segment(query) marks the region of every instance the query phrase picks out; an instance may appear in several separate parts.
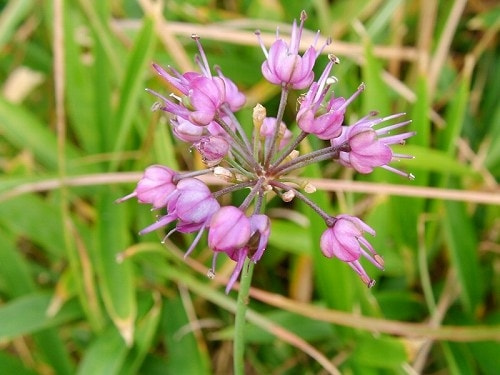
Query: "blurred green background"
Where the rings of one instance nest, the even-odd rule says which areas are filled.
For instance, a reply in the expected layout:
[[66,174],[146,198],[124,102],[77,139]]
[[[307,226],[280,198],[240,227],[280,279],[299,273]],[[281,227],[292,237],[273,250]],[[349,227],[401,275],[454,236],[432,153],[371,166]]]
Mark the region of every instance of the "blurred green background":
[[[220,256],[216,280],[205,277],[212,255],[203,240],[188,260],[181,258],[193,237],[175,236],[161,245],[162,232],[139,237],[136,232],[153,221],[156,214],[132,201],[117,206],[113,200],[130,192],[145,167],[156,162],[181,170],[201,168],[199,157],[171,137],[167,117],[150,109],[156,99],[143,90],[147,87],[168,94],[168,88],[151,70],[151,62],[175,66],[180,72],[193,69],[194,44],[189,35],[199,34],[211,64],[217,64],[248,96],[248,104],[237,116],[250,130],[252,106],[259,102],[275,115],[280,91],[263,80],[259,69],[264,57],[253,33],[256,28],[273,41],[277,24],[284,36],[303,8],[308,14],[306,40],[318,29],[334,41],[324,52],[338,55],[342,63],[335,68],[337,95],[349,96],[363,80],[368,89],[348,108],[348,123],[375,109],[382,115],[406,111],[417,134],[400,151],[417,157],[397,165],[416,175],[416,181],[406,181],[383,170],[363,177],[328,163],[307,169],[306,174],[325,187],[310,196],[332,214],[343,212],[363,217],[378,233],[370,241],[387,262],[384,272],[365,265],[378,284],[368,291],[345,263],[322,257],[318,243],[325,224],[303,205],[271,202],[272,234],[268,249],[255,270],[248,315],[246,373],[251,374],[499,374],[500,223],[498,179],[500,175],[499,30],[500,8],[492,1],[315,0],[169,1],[14,0],[0,2],[0,370],[1,374],[229,374],[232,370],[232,336],[236,291],[224,296],[223,289],[233,264]],[[297,95],[291,96],[285,119],[292,129]],[[326,55],[317,59],[316,74],[327,64]],[[341,190],[338,180],[351,184]],[[242,201],[237,193],[230,199]]]

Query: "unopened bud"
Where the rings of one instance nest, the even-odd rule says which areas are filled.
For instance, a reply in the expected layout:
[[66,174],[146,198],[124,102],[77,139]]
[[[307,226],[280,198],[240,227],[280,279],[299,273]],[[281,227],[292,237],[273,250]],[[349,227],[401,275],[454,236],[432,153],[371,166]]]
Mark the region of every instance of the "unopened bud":
[[241,182],[247,181],[247,180],[246,176],[245,176],[241,174],[237,173],[233,176],[235,176],[236,181]]
[[304,187],[304,191],[307,193],[312,193],[316,192],[316,187],[310,183],[308,182],[307,182]]
[[282,198],[284,202],[288,202],[292,201],[295,196],[295,194],[293,190],[289,190],[283,194],[282,197]]
[[215,176],[220,178],[226,181],[230,182],[234,181],[234,175],[232,172],[227,169],[223,167],[218,166],[216,167],[215,167],[213,172]]
[[288,162],[298,157],[300,153],[299,152],[298,150],[292,150],[285,159],[284,162]]
[[258,104],[254,107],[253,112],[253,117],[252,115],[254,127],[258,130],[260,130],[260,128],[266,116],[266,109],[260,104]]

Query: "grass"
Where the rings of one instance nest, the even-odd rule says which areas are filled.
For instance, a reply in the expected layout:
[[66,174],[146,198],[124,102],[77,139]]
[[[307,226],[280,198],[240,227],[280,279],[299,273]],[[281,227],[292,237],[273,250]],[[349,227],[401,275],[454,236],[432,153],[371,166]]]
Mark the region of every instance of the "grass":
[[[385,272],[366,267],[378,284],[368,291],[345,263],[322,257],[318,242],[325,225],[306,207],[271,201],[272,233],[267,251],[254,270],[245,335],[245,373],[305,374],[312,373],[414,374],[418,373],[497,374],[500,321],[498,312],[499,274],[500,135],[498,22],[500,9],[487,2],[447,1],[310,1],[231,1],[223,3],[202,0],[157,2],[150,0],[113,2],[24,0],[0,3],[0,70],[2,79],[0,97],[0,364],[3,373],[34,374],[232,373],[232,343],[237,292],[222,292],[233,265],[221,258],[216,279],[206,278],[211,253],[204,240],[186,261],[182,257],[192,238],[179,236],[161,245],[161,232],[139,237],[136,233],[155,218],[147,207],[130,202],[116,206],[113,200],[130,192],[146,166],[158,163],[185,170],[203,167],[197,155],[171,137],[166,117],[150,110],[155,99],[143,91],[146,87],[166,93],[168,89],[150,67],[152,62],[175,66],[180,72],[193,69],[194,44],[189,35],[200,34],[211,64],[217,64],[248,96],[248,104],[238,115],[241,122],[251,127],[251,107],[260,102],[272,112],[280,93],[259,74],[263,57],[253,32],[258,27],[267,46],[272,43],[277,23],[283,35],[304,6],[308,14],[307,27],[335,40],[324,52],[339,56],[337,95],[349,96],[363,80],[368,89],[350,107],[346,118],[351,121],[374,109],[382,115],[405,111],[417,133],[400,151],[416,157],[397,165],[417,176],[410,182],[381,170],[366,177],[325,164],[305,171],[318,190],[310,198],[333,214],[343,212],[362,216],[378,233],[370,241],[386,260]],[[285,120],[292,125],[295,98],[291,97]],[[325,55],[319,59],[316,74],[327,64]],[[312,31],[305,34],[304,48],[315,37]],[[214,189],[219,181],[207,179]]]

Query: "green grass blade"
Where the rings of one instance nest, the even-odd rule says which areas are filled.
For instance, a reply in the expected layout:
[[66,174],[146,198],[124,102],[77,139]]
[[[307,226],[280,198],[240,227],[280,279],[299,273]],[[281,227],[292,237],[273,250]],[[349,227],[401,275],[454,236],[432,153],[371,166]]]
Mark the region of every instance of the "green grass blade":
[[165,302],[165,308],[162,314],[162,334],[166,347],[170,354],[168,361],[167,371],[174,374],[209,374],[209,359],[202,346],[201,347],[192,331],[179,336],[178,328],[189,325],[189,319],[180,298],[171,298]]
[[2,248],[0,252],[0,289],[4,295],[11,297],[16,297],[33,292],[35,288],[35,284],[31,276],[28,261],[23,258],[19,250],[12,239],[0,230],[0,243],[2,244]]
[[130,351],[126,359],[121,372],[122,375],[133,375],[137,373],[147,354],[153,346],[155,342],[155,337],[159,327],[162,308],[162,301],[159,295],[155,294],[153,304],[147,313],[139,321],[137,325],[136,341],[133,350]]
[[23,364],[19,358],[5,351],[0,351],[0,367],[5,374],[28,375],[39,375],[35,370],[29,369]]
[[[139,34],[136,39],[134,46],[127,64],[123,86],[120,91],[120,97],[118,110],[115,121],[115,128],[118,132],[114,147],[115,155],[119,156],[119,153],[124,150],[127,137],[130,136],[130,132],[134,117],[138,110],[139,97],[144,94],[144,84],[148,65],[151,61],[156,39],[154,32],[154,22],[150,19],[146,18]],[[115,159],[112,170],[116,167],[117,159]]]
[[106,309],[109,315],[127,343],[127,345],[131,345],[134,337],[134,325],[136,314],[135,287],[132,267],[128,259],[119,264],[116,256],[127,248],[128,240],[126,206],[114,203],[115,199],[120,196],[120,191],[104,189],[99,196],[98,205],[98,242],[94,256],[97,263],[97,270],[101,291]]
[[76,373],[79,375],[86,375],[90,374],[95,375],[119,375],[128,350],[119,332],[113,327],[109,327],[104,333],[96,337],[88,347]]
[[445,208],[444,223],[445,233],[449,247],[450,256],[452,264],[457,274],[458,282],[462,291],[460,295],[461,301],[465,308],[470,314],[474,314],[481,298],[483,286],[478,261],[478,238],[473,225],[467,213],[465,205],[460,202],[444,201]]
[[65,305],[57,315],[53,317],[47,316],[47,311],[51,298],[50,294],[44,293],[34,293],[15,299],[0,307],[0,322],[9,322],[9,324],[0,324],[0,340],[10,340],[23,335],[32,334],[41,330],[61,325],[82,317],[81,309],[74,303]]
[[[42,199],[39,195],[29,194],[0,203],[0,224],[5,228],[9,228],[11,232],[19,236],[25,236],[33,242],[42,246],[47,255],[56,259],[60,259],[64,253],[64,243],[61,217],[53,214],[58,211],[58,206],[52,202]],[[30,211],[25,210],[28,206]]]
[[[53,151],[57,149],[57,142],[55,134],[26,108],[19,105],[11,104],[0,96],[0,132],[7,140],[20,149],[27,149],[31,151],[39,162],[51,169],[55,169],[57,165],[57,153]],[[66,158],[70,160],[78,156],[77,150],[69,144],[67,144],[66,151]]]
[[16,1],[9,1],[2,10],[0,18],[0,50],[2,50],[4,46],[9,40],[15,32],[15,28],[29,13],[35,2],[36,1],[30,0],[20,0]]

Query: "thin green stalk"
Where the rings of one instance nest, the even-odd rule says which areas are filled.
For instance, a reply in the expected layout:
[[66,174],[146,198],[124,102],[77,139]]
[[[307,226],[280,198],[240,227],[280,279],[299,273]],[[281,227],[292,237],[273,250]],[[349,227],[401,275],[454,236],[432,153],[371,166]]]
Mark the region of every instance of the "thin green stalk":
[[255,263],[248,258],[247,257],[244,264],[240,280],[240,287],[238,295],[235,320],[235,326],[233,346],[233,367],[235,375],[242,375],[245,373],[244,368],[244,357],[245,341],[244,330],[246,322],[246,313],[252,276]]

